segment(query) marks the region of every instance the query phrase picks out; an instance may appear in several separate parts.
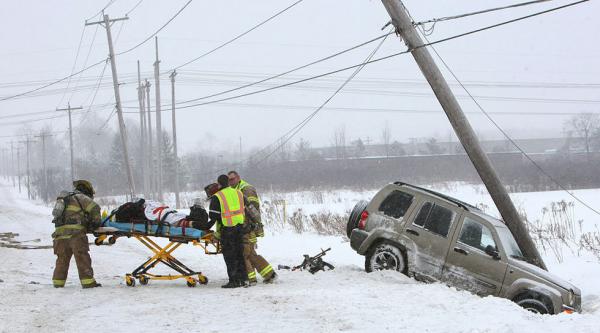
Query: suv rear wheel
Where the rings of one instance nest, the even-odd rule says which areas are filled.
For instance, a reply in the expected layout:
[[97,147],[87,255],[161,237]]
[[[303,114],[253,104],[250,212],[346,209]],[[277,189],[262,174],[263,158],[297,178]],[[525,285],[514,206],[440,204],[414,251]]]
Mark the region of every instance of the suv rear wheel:
[[348,238],[350,238],[353,229],[357,228],[361,217],[362,212],[367,208],[368,202],[364,200],[360,200],[354,207],[349,217],[346,230]]
[[365,259],[365,268],[366,272],[371,272],[381,270],[392,270],[399,271],[406,274],[407,268],[405,257],[401,250],[393,244],[386,241],[384,241],[371,247],[367,252]]

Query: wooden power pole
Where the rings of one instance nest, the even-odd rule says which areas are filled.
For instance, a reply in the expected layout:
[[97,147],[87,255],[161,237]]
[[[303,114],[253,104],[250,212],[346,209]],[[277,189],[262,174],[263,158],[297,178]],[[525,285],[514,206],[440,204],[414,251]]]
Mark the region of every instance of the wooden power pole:
[[103,21],[85,23],[86,26],[97,24],[103,25],[106,29],[109,49],[109,55],[111,62],[111,67],[113,82],[116,103],[116,107],[119,124],[119,127],[127,175],[130,195],[132,198],[135,194],[135,186],[127,146],[127,136],[122,110],[119,85],[118,81],[116,65],[116,58],[113,46],[111,31],[111,26],[113,22],[129,19],[126,17],[114,19],[109,19],[108,15],[104,13]]
[[157,140],[156,144],[157,148],[157,171],[156,178],[157,200],[162,202],[163,195],[162,191],[163,181],[163,172],[162,167],[163,163],[162,158],[162,148],[163,144],[161,114],[160,80],[160,62],[158,52],[158,40],[155,36],[156,59],[154,65],[155,82],[156,114],[156,132]]
[[146,165],[146,131],[145,127],[146,123],[145,116],[145,90],[141,83],[140,64],[139,60],[137,61],[138,79],[138,99],[139,105],[140,127],[140,158],[142,182],[142,193],[144,193],[145,198],[148,198],[147,191],[147,183],[146,176],[147,178]]
[[176,122],[175,93],[175,77],[178,73],[174,70],[170,76],[171,81],[172,103],[172,123],[173,139],[175,171],[175,195],[176,207],[177,209],[181,208],[180,205],[179,171],[178,164],[177,136],[176,126]]
[[74,110],[79,110],[83,109],[82,107],[78,107],[72,108],[68,102],[68,107],[65,109],[55,109],[58,111],[66,111],[68,112],[69,124],[69,132],[70,154],[70,166],[71,182],[75,181],[74,174],[74,162],[73,141],[72,124],[71,111]]
[[154,165],[153,160],[154,156],[153,149],[152,119],[151,108],[151,103],[150,90],[151,84],[147,79],[145,80],[146,98],[147,115],[148,145],[148,150],[147,148],[148,156],[147,160],[148,166],[148,172],[149,188],[150,198],[155,198],[154,193],[155,193],[154,189],[155,179]]
[[522,222],[517,210],[511,200],[509,195],[499,178],[489,159],[483,150],[474,131],[443,76],[417,32],[409,15],[401,0],[381,0],[391,18],[396,30],[404,40],[419,67],[438,99],[460,141],[491,196],[507,226],[514,236],[525,257],[541,268],[547,269],[535,245],[528,232],[526,225]]

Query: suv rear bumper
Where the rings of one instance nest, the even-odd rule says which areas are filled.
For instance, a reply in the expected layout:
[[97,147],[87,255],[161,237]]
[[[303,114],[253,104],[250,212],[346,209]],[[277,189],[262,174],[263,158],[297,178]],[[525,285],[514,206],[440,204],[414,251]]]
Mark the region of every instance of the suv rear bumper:
[[354,229],[351,234],[350,241],[351,248],[358,252],[360,248],[363,243],[368,237],[370,234],[367,232],[363,230],[358,229]]

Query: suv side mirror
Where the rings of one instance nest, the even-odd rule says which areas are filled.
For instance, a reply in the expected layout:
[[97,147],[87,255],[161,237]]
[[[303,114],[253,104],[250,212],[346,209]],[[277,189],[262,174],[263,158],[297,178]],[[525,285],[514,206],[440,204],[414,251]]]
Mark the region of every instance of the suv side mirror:
[[485,249],[485,253],[489,255],[494,259],[496,260],[500,260],[500,257],[498,252],[492,245],[488,245]]

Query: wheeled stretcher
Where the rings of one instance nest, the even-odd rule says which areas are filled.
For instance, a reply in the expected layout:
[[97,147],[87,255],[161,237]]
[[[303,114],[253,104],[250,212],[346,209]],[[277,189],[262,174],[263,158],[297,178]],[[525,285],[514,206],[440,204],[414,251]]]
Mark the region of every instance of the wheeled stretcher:
[[[183,244],[191,244],[202,248],[207,255],[219,254],[221,250],[219,242],[213,239],[211,233],[197,229],[176,227],[166,224],[153,221],[144,221],[140,223],[125,223],[112,221],[108,218],[103,221],[102,226],[93,232],[96,245],[113,245],[119,237],[134,237],[149,249],[153,255],[131,272],[125,275],[126,286],[135,286],[137,280],[143,285],[148,284],[149,280],[166,280],[185,279],[189,287],[195,287],[197,283],[205,284],[209,281],[201,272],[192,270],[173,256],[173,252]],[[161,275],[150,273],[152,269],[156,267],[160,262],[178,273],[174,275]],[[168,238],[169,243],[162,247],[150,237],[157,237]]]

